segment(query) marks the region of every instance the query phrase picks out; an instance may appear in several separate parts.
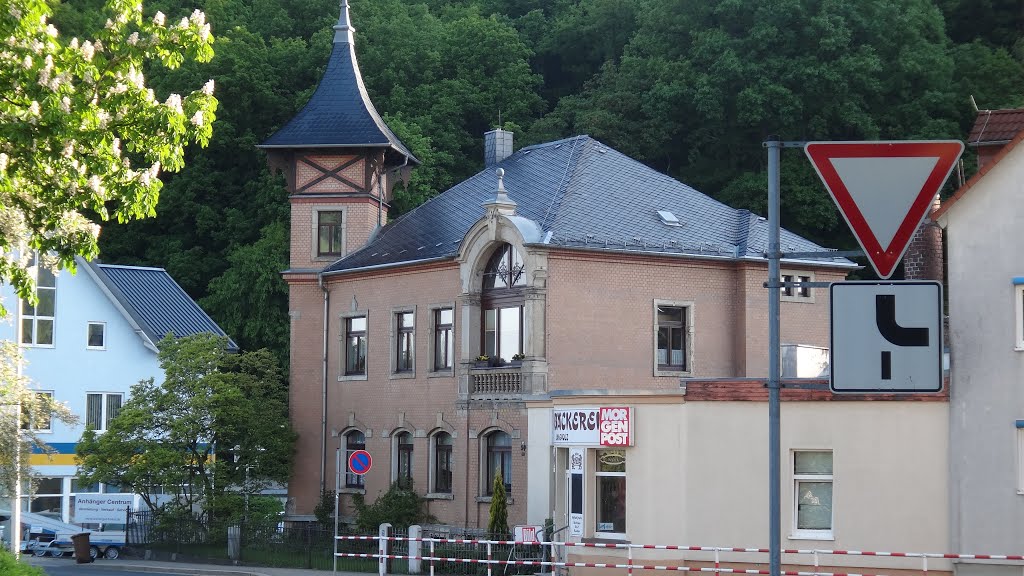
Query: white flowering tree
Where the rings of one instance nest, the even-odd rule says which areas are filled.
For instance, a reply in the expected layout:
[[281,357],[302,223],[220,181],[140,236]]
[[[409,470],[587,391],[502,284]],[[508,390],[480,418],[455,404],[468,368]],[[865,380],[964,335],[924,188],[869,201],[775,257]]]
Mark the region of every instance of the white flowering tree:
[[[109,18],[104,28],[92,39],[63,38],[48,20],[50,9],[46,0],[0,0],[0,283],[12,284],[22,298],[35,299],[28,255],[33,251],[54,256],[54,263],[73,270],[75,254],[90,259],[98,255],[99,222],[115,218],[120,222],[154,216],[161,185],[161,171],[175,172],[183,168],[185,146],[195,143],[205,146],[210,139],[217,106],[212,80],[184,96],[172,93],[162,101],[146,85],[142,69],[153,61],[173,70],[189,58],[205,63],[213,57],[213,38],[202,11],[170,23],[161,12],[144,19],[141,0],[105,0]],[[0,316],[7,313],[0,302]]]

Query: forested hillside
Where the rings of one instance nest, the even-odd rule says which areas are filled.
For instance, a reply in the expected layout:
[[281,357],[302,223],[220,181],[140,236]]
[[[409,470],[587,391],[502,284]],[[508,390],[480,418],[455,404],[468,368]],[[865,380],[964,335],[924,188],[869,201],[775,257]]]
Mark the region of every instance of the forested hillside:
[[[406,211],[482,168],[482,133],[498,124],[515,131],[517,146],[586,133],[733,206],[765,213],[764,136],[776,133],[786,139],[878,139],[963,138],[975,114],[968,97],[973,95],[981,109],[1024,105],[1024,14],[1017,0],[426,0],[350,0],[358,56],[368,91],[387,122],[422,162],[407,189],[397,188],[396,212]],[[244,348],[269,347],[287,358],[287,292],[278,272],[286,267],[288,208],[283,183],[270,174],[256,145],[291,117],[311,94],[327,60],[339,0],[149,0],[145,10],[179,18],[197,8],[204,10],[217,38],[213,62],[147,76],[160,98],[185,81],[215,77],[220,107],[210,148],[192,150],[185,171],[167,178],[156,218],[126,225],[106,224],[101,235],[101,259],[165,267]],[[801,153],[783,154],[783,225],[825,245],[848,248],[854,244]],[[103,24],[102,0],[64,0],[55,19],[67,38]]]

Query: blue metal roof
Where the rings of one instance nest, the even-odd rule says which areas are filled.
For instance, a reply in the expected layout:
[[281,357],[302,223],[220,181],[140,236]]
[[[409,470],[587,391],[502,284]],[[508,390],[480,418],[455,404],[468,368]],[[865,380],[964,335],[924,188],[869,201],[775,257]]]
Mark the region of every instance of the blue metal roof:
[[[181,337],[204,333],[227,337],[226,333],[209,316],[174,280],[164,269],[104,264],[93,262],[88,264],[106,288],[153,343],[157,343],[169,333]],[[229,337],[228,349],[233,352],[238,350],[238,346]]]
[[326,70],[315,92],[305,106],[287,124],[257,147],[261,148],[312,148],[385,147],[417,164],[419,162],[386,125],[374,107],[364,86],[355,53],[352,28],[349,22],[347,0],[342,5],[341,17],[334,27],[335,33],[334,43]]
[[[327,272],[340,271],[454,257],[467,231],[485,214],[481,204],[494,198],[497,184],[494,168],[504,168],[504,185],[509,197],[517,203],[516,215],[535,221],[544,233],[542,244],[576,249],[652,253],[737,259],[749,258],[762,259],[767,246],[767,221],[749,211],[734,209],[585,135],[523,148],[493,167],[483,170],[380,229],[368,245],[325,268]],[[783,229],[780,240],[784,251],[802,252],[825,251],[821,246]],[[844,258],[807,259],[810,263],[853,268],[858,265]],[[665,225],[657,211],[670,211],[677,217],[680,226]]]

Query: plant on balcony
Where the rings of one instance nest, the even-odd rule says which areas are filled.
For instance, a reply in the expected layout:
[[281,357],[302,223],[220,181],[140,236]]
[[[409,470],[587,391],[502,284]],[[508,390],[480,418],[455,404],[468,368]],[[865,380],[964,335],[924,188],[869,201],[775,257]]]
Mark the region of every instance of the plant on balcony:
[[521,353],[518,353],[514,355],[513,354],[512,359],[514,361],[521,361],[525,359],[525,355]]
[[475,366],[479,368],[482,367],[488,367],[490,364],[490,360],[489,356],[485,355],[478,355],[475,360]]

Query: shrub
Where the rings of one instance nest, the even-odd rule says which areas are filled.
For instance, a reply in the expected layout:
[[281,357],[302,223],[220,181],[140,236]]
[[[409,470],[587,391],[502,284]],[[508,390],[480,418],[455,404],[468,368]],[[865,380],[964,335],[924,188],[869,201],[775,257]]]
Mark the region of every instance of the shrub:
[[335,501],[336,496],[334,491],[328,489],[324,489],[321,494],[320,498],[314,509],[314,514],[318,522],[325,527],[334,527]]
[[0,548],[0,574],[7,576],[46,576],[44,572],[40,569],[17,561],[13,555],[5,549]]
[[489,513],[488,531],[493,538],[507,538],[509,534],[507,504],[507,499],[502,474],[499,468],[495,474],[492,489],[492,498]]
[[414,491],[412,481],[404,481],[400,480],[393,483],[387,492],[381,495],[371,504],[367,505],[363,496],[358,494],[353,498],[356,511],[356,525],[359,530],[367,532],[376,532],[380,524],[389,523],[397,530],[406,530],[410,525],[426,523],[433,520],[425,511],[425,499]]

